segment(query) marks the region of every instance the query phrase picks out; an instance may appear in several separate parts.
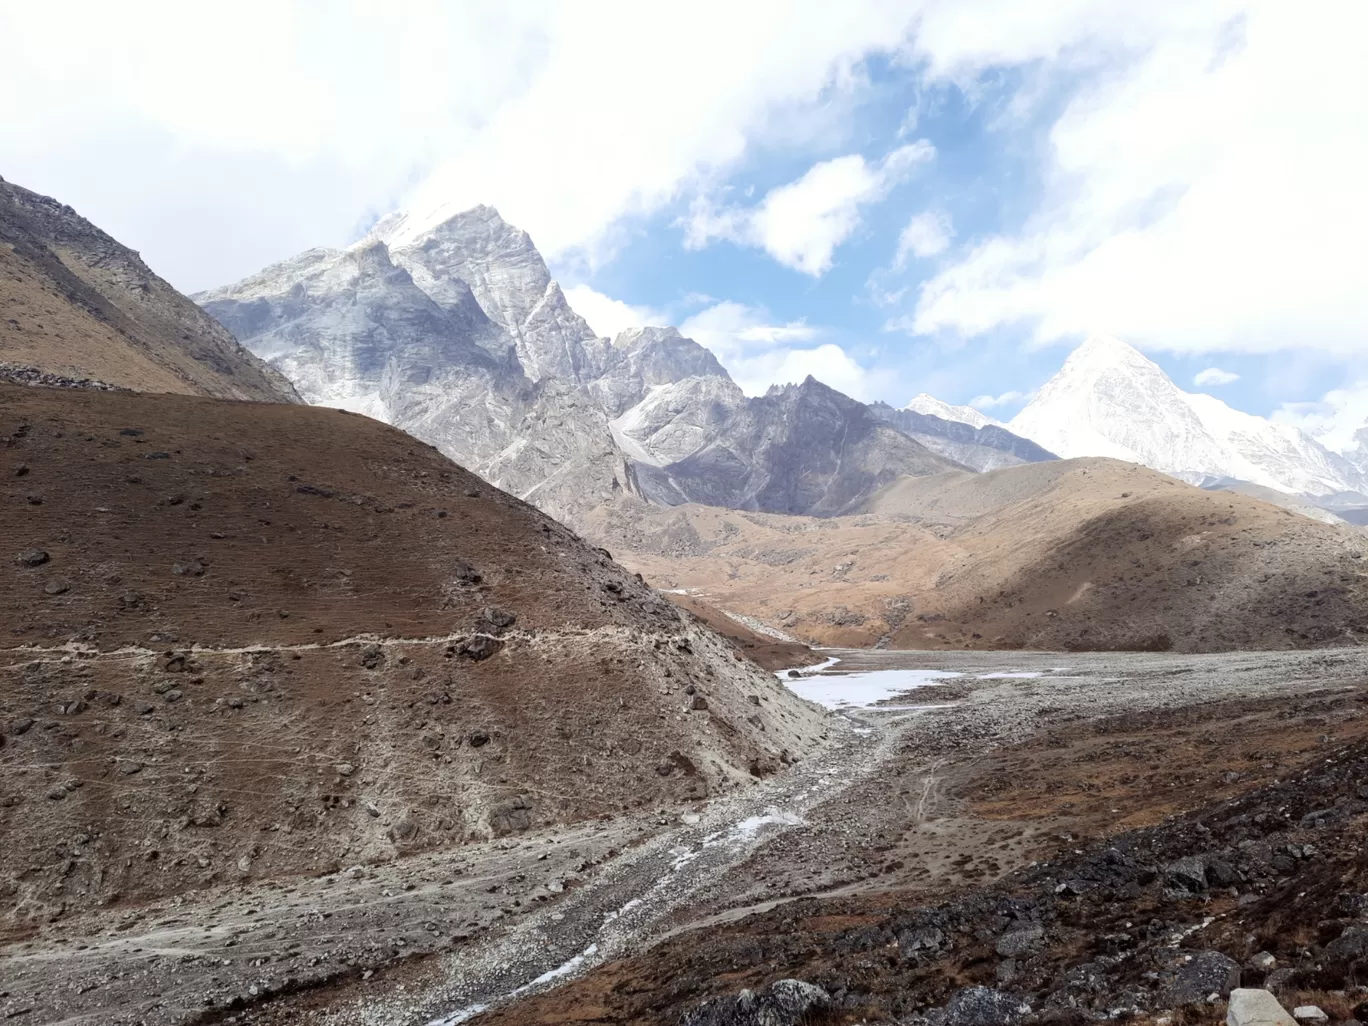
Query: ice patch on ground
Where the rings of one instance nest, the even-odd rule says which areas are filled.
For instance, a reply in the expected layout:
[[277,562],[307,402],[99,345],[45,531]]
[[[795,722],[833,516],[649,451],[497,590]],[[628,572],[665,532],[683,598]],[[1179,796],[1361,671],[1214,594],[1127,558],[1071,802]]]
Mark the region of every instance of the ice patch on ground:
[[829,657],[823,663],[811,666],[797,667],[792,670],[785,670],[775,671],[775,675],[782,680],[792,679],[787,676],[795,670],[804,677],[820,673],[842,661],[839,657]]
[[432,1021],[428,1026],[457,1026],[488,1010],[490,1006],[484,1003],[475,1003],[459,1010],[446,1017]]
[[1044,676],[1044,671],[1020,671],[1018,672],[995,672],[978,675],[980,679],[986,680],[999,679],[1036,679]]
[[597,953],[597,944],[590,944],[583,952],[571,958],[561,965],[540,975],[533,980],[511,992],[509,997],[516,997],[534,988],[573,973],[589,958]]
[[960,673],[945,671],[913,669],[898,669],[836,674],[805,675],[796,679],[782,679],[787,687],[797,695],[831,709],[854,708],[865,708],[923,687],[933,686],[944,680],[962,677]]
[[[505,995],[500,1001],[519,997],[536,988],[575,973],[587,960],[597,954],[597,944],[590,944],[584,951]],[[479,1002],[467,1006],[448,1016],[432,1021],[428,1026],[457,1026],[488,1010],[492,1006],[486,1002]]]
[[751,839],[764,827],[770,825],[793,826],[805,825],[805,820],[796,814],[769,809],[765,814],[748,817],[735,824],[730,831],[729,839],[738,841]]

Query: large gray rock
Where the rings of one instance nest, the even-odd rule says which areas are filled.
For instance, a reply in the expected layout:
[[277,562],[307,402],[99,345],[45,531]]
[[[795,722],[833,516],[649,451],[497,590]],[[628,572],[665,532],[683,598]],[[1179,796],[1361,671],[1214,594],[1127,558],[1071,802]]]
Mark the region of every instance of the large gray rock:
[[1014,958],[1028,954],[1037,947],[1044,937],[1044,929],[1037,923],[1019,923],[1010,928],[997,940],[996,949],[998,954],[1005,957]]
[[1226,996],[1239,985],[1241,976],[1239,966],[1234,960],[1219,952],[1211,951],[1199,951],[1190,956],[1177,970],[1161,994],[1161,1001],[1172,1007],[1206,1002],[1214,996],[1218,998]]
[[1196,893],[1207,890],[1206,861],[1199,856],[1187,856],[1163,866],[1164,882],[1169,886]]
[[801,1026],[812,1012],[830,1007],[830,997],[823,988],[800,980],[785,979],[777,981],[767,990],[758,994],[745,989],[736,995],[714,998],[687,1013],[681,1021],[681,1026]]
[[1230,993],[1226,1021],[1228,1026],[1296,1026],[1296,1021],[1268,990],[1238,987]]
[[944,1008],[940,1017],[941,1026],[1010,1026],[1029,1013],[1029,1007],[1021,998],[1006,992],[982,986],[973,986],[956,992]]

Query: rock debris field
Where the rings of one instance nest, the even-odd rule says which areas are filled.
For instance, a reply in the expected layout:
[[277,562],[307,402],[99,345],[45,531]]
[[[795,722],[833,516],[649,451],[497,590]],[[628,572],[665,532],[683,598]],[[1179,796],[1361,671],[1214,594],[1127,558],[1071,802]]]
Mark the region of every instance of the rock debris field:
[[[1363,715],[1368,660],[1354,652],[1208,656],[844,653],[828,674],[854,670],[939,670],[956,674],[904,698],[828,713],[827,742],[793,765],[734,794],[558,826],[323,874],[224,884],[164,899],[69,914],[0,948],[0,1014],[33,1023],[278,1023],[578,1022],[592,1005],[598,1022],[677,1022],[705,1002],[795,977],[823,987],[841,1016],[883,1015],[888,1023],[926,1014],[956,997],[954,982],[986,987],[1038,1012],[1059,959],[1080,958],[1087,927],[1069,918],[1086,906],[1086,922],[1137,915],[1149,892],[1139,882],[1158,865],[1160,911],[1118,948],[1142,946],[1148,967],[1170,944],[1173,964],[1125,977],[1104,960],[1077,992],[1145,1011],[1173,997],[1195,937],[1221,955],[1220,938],[1295,875],[1331,860],[1336,844],[1263,839],[1237,816],[1215,819],[1195,809],[1263,807],[1268,793],[1307,772],[1354,773],[1350,750],[1368,731]],[[1276,829],[1343,829],[1362,809],[1326,801],[1331,813],[1277,820]],[[1305,968],[1304,950],[1319,940],[1261,937],[1278,967]],[[986,944],[989,955],[946,975],[945,962]],[[1339,914],[1336,895],[1323,895],[1327,919]]]

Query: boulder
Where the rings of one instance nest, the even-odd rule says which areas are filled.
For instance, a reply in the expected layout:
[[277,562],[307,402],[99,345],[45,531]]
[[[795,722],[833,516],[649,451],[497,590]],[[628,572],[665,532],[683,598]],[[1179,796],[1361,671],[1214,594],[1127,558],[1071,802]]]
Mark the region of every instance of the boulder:
[[482,612],[483,619],[496,629],[505,629],[513,626],[516,621],[516,614],[496,606],[491,605],[484,608]]
[[1165,884],[1170,887],[1178,888],[1194,893],[1205,891],[1207,887],[1206,861],[1198,856],[1189,856],[1177,860],[1165,866],[1163,870]]
[[532,827],[531,807],[525,798],[519,797],[496,805],[490,810],[488,820],[490,829],[495,836],[504,836],[525,831]]
[[942,1026],[1009,1026],[1019,1021],[1031,1010],[1019,997],[1006,992],[983,986],[974,986],[958,990],[943,1009]]
[[491,657],[500,651],[504,646],[504,642],[487,636],[478,635],[458,644],[457,651],[461,654],[475,661],[482,661]]
[[1296,1026],[1296,1021],[1269,991],[1261,989],[1245,988],[1235,988],[1230,995],[1227,1013],[1227,1026]]
[[1217,998],[1227,996],[1240,982],[1240,968],[1234,960],[1219,952],[1211,951],[1201,951],[1192,955],[1188,961],[1179,968],[1160,996],[1166,1005],[1173,1007],[1207,1002],[1214,994]]
[[1044,937],[1043,927],[1036,923],[1018,923],[1009,928],[997,941],[996,950],[999,955],[1010,958],[1015,958],[1028,954],[1036,948]]
[[1358,926],[1349,926],[1341,934],[1327,946],[1326,950],[1329,955],[1339,960],[1350,961],[1368,956],[1368,927]]
[[906,956],[919,951],[932,952],[937,952],[947,943],[943,930],[931,925],[905,929],[897,935],[897,941],[900,952]]
[[1302,1005],[1294,1008],[1292,1014],[1294,1019],[1300,1023],[1318,1026],[1328,1022],[1329,1017],[1322,1009],[1314,1005]]
[[823,988],[800,980],[784,979],[776,982],[766,991],[757,994],[747,989],[737,994],[711,999],[684,1015],[681,1026],[799,1026],[808,1021],[812,1012],[831,1007],[831,998]]

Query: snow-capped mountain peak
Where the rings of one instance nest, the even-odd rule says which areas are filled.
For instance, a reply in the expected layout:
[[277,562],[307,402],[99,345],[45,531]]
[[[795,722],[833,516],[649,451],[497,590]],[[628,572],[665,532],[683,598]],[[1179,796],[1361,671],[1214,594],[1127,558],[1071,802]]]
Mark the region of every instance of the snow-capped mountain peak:
[[1000,422],[967,405],[953,405],[936,398],[924,392],[915,396],[903,409],[920,414],[939,417],[944,420],[968,424],[975,428],[981,428],[991,425],[1002,426]]
[[1095,335],[1074,349],[1061,368],[1007,427],[1064,457],[1103,456],[1139,463],[1198,484],[1232,478],[1294,494],[1319,496],[1368,488],[1365,474],[1297,429],[1238,411],[1211,395],[1188,393],[1178,387],[1161,368],[1124,341]]

